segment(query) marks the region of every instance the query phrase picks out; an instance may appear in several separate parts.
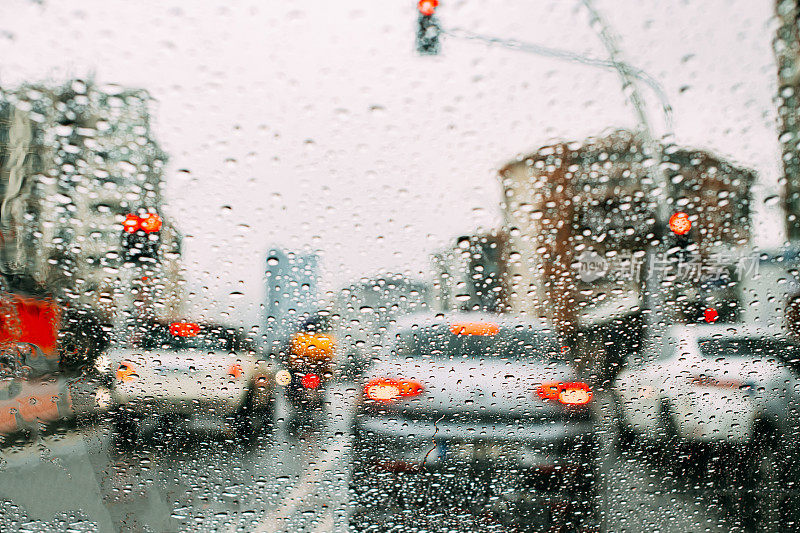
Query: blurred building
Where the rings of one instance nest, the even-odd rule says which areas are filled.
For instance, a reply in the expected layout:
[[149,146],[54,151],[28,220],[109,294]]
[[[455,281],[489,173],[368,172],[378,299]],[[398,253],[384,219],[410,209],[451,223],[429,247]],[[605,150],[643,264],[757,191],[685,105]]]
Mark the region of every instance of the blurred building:
[[[639,309],[640,304],[643,255],[654,232],[656,220],[656,196],[648,185],[647,166],[651,164],[637,139],[630,132],[618,131],[605,137],[588,139],[582,143],[565,143],[544,147],[503,167],[500,174],[505,194],[504,215],[510,250],[516,255],[508,269],[510,287],[508,303],[510,310],[544,317],[562,329]],[[717,251],[746,246],[750,240],[750,189],[755,177],[751,171],[733,165],[704,151],[665,146],[662,169],[671,182],[673,210],[686,212],[694,217],[692,235],[701,258],[711,257]],[[612,265],[621,271],[609,272]]]
[[790,240],[800,239],[800,60],[800,29],[797,24],[800,17],[800,3],[796,0],[779,0],[775,2],[777,19],[779,25],[773,44],[778,70],[778,111],[780,122],[780,138],[782,149],[785,182],[784,187],[784,206],[786,210],[787,229]]
[[731,272],[733,257],[750,255],[750,188],[755,178],[753,171],[735,166],[705,151],[665,146],[661,169],[671,184],[670,211],[684,211],[693,218],[691,255],[685,256],[681,250],[659,256],[649,244],[657,232],[657,209],[650,160],[644,153],[641,142],[628,131],[616,131],[606,136],[580,142],[549,145],[507,164],[499,172],[504,191],[504,232],[508,235],[507,266],[505,273],[507,311],[544,318],[593,360],[580,363],[607,377],[642,341],[643,311],[651,302],[645,301],[645,277],[661,269],[669,274],[660,281],[664,318],[671,322],[695,321],[710,301],[719,309],[720,320],[735,320],[742,303]]
[[352,283],[337,293],[332,304],[332,314],[334,318],[335,329],[334,333],[338,343],[339,365],[344,366],[346,371],[356,371],[364,365],[380,346],[383,333],[401,316],[412,313],[429,311],[435,307],[434,296],[431,285],[425,281],[412,279],[402,274],[390,273],[361,279]]
[[128,213],[147,210],[159,213],[163,221],[159,256],[149,269],[150,297],[155,315],[169,318],[181,315],[180,234],[164,217],[162,210],[162,180],[166,157],[152,136],[149,111],[152,100],[146,91],[110,85],[97,86],[93,81],[74,80],[58,86],[27,84],[12,90],[0,90],[0,213],[0,267],[5,275],[30,277],[49,291],[77,304],[95,309],[108,319],[114,308],[125,308],[133,302],[123,266],[125,258],[122,247],[122,223]]
[[445,311],[481,311],[493,313],[505,311],[508,295],[508,278],[506,274],[507,267],[508,237],[504,232],[490,232],[482,234],[461,236],[457,238],[453,246],[433,255],[432,260],[435,278],[434,285],[438,307]]
[[319,258],[316,254],[288,251],[278,248],[271,248],[267,255],[265,276],[266,290],[265,307],[268,345],[285,340],[305,317],[319,310],[320,298],[318,285],[319,269]]

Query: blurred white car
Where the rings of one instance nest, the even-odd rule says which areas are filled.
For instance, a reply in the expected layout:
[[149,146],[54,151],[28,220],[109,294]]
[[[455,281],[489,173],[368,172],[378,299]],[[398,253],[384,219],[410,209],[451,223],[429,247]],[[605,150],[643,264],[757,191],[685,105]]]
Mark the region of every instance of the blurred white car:
[[231,433],[244,441],[255,438],[271,417],[274,389],[274,372],[271,363],[258,358],[255,347],[233,331],[220,326],[208,326],[182,322],[170,324],[156,323],[149,326],[135,349],[110,350],[98,363],[99,370],[110,373],[113,419],[118,438],[131,443],[142,430],[165,420],[189,430]]
[[[402,319],[387,333],[384,351],[363,373],[363,394],[355,420],[354,469],[351,485],[355,496],[353,523],[384,519],[382,514],[394,505],[428,502],[435,498],[424,487],[434,485],[438,506],[471,505],[517,527],[580,525],[589,528],[595,516],[595,425],[591,414],[593,392],[570,365],[558,336],[541,324],[477,313],[455,313],[447,315],[410,315]],[[562,512],[554,513],[550,503],[557,501]],[[463,483],[473,487],[465,492]]]
[[798,346],[779,333],[726,324],[677,326],[670,328],[664,337],[660,352],[636,366],[622,371],[614,382],[613,391],[617,404],[621,437],[625,439],[636,437],[655,439],[676,439],[690,443],[717,443],[744,444],[767,434],[777,435],[786,434],[794,423],[792,406],[800,389],[791,367],[800,357]]

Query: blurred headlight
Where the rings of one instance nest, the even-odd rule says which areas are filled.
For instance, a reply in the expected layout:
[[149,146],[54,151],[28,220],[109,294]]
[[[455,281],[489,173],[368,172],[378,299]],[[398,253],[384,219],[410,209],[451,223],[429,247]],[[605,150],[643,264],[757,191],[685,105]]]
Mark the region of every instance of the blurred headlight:
[[95,395],[98,408],[103,409],[107,409],[111,406],[112,402],[112,398],[110,393],[106,388],[101,388],[96,391]]
[[116,376],[117,380],[123,383],[127,383],[135,380],[138,376],[135,366],[129,362],[122,362],[119,366],[116,372]]
[[275,378],[278,385],[285,386],[289,385],[291,382],[291,375],[288,371],[284,370],[279,370],[276,374]]
[[110,366],[110,361],[106,355],[100,355],[96,360],[94,365],[96,370],[101,373],[105,373],[109,370]]

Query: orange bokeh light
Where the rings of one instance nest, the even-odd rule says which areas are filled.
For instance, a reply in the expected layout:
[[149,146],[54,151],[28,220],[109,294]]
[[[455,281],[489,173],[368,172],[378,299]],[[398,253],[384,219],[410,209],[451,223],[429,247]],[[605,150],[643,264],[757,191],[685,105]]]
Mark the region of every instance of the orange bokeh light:
[[683,212],[677,212],[670,217],[669,222],[669,227],[671,231],[677,235],[685,235],[691,230],[692,224],[687,214]]
[[159,215],[155,213],[149,213],[140,219],[140,225],[141,229],[148,233],[152,233],[160,230],[162,226],[162,221]]

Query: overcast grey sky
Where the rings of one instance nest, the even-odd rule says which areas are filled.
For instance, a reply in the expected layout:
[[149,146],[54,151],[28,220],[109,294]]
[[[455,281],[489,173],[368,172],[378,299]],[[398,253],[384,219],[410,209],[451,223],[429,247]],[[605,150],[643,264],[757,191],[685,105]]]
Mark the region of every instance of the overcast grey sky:
[[[445,39],[441,57],[420,57],[414,54],[415,1],[335,2],[329,0],[216,2],[209,1],[5,0],[0,5],[0,83],[7,85],[93,74],[98,81],[147,88],[158,102],[152,111],[156,138],[170,155],[166,211],[186,236],[186,269],[195,307],[216,316],[232,307],[234,316],[254,322],[263,296],[264,255],[270,245],[318,250],[323,258],[327,289],[382,269],[422,276],[428,273],[428,254],[461,234],[494,226],[500,221],[497,169],[510,159],[556,139],[579,140],[609,128],[634,127],[634,116],[613,72],[461,40]],[[605,0],[595,3],[619,35],[624,58],[661,82],[673,107],[675,141],[681,145],[708,149],[758,171],[757,243],[767,246],[781,243],[781,215],[762,200],[778,193],[779,153],[776,130],[773,2],[764,0],[633,1]],[[439,15],[444,25],[566,49],[603,59],[607,56],[579,0],[441,0]],[[645,89],[657,135],[665,133],[655,97]],[[245,297],[231,302],[228,293],[244,291]]]

